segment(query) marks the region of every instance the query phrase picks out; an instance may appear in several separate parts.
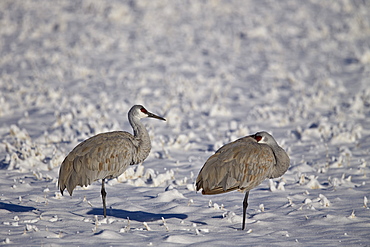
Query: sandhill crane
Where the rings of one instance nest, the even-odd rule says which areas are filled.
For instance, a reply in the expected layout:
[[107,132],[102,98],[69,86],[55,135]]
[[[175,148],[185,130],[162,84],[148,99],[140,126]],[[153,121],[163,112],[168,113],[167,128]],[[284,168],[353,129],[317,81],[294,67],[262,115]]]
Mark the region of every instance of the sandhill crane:
[[265,178],[276,178],[282,176],[287,170],[290,163],[290,159],[284,150],[280,147],[272,136],[266,132],[258,132],[256,134],[244,137],[223,146],[213,155],[208,159],[202,168],[196,180],[196,185],[197,191],[202,189],[202,194],[210,195],[223,193],[238,189],[240,191],[245,193],[243,204],[243,214],[242,231],[245,227],[246,211],[248,204],[249,191],[260,184]]
[[102,179],[101,195],[103,203],[104,217],[106,217],[106,200],[105,179],[115,178],[122,174],[130,165],[138,164],[147,158],[151,149],[151,142],[147,131],[145,127],[140,121],[140,119],[148,117],[166,121],[165,119],[147,111],[142,105],[134,105],[128,113],[128,118],[134,132],[134,135],[124,131],[116,131],[98,134],[78,144],[66,157],[60,167],[58,185],[62,194],[66,188],[71,196],[76,186],[86,186],[99,179]]

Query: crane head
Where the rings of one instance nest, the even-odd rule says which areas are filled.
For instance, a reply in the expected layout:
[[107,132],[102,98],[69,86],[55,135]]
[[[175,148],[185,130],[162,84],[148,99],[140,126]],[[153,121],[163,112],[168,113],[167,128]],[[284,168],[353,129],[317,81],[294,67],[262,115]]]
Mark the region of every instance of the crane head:
[[149,117],[150,118],[154,118],[159,119],[165,121],[166,121],[166,119],[162,117],[156,115],[148,111],[141,105],[134,105],[129,112],[129,116],[131,114],[134,116],[139,118],[140,119]]
[[276,144],[276,142],[274,138],[268,133],[264,131],[260,131],[262,132],[257,132],[253,137],[258,143],[262,143],[270,145],[275,144]]

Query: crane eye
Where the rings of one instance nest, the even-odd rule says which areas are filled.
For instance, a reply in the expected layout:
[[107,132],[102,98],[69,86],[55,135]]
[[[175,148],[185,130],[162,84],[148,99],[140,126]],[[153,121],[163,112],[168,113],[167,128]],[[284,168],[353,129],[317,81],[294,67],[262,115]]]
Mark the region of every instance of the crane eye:
[[143,107],[139,110],[142,110],[140,111],[146,114],[148,113],[146,109]]
[[255,136],[255,138],[257,141],[258,142],[262,140],[262,136]]

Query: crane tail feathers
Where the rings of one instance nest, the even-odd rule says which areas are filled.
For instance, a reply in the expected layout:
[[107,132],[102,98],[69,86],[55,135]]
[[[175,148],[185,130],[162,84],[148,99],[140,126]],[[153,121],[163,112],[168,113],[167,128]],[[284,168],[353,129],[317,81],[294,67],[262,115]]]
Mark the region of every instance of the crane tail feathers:
[[205,195],[213,195],[225,193],[235,190],[237,190],[240,188],[236,187],[229,188],[225,190],[221,187],[216,187],[218,188],[214,188],[210,190],[211,189],[205,189],[203,188],[202,190],[202,194]]

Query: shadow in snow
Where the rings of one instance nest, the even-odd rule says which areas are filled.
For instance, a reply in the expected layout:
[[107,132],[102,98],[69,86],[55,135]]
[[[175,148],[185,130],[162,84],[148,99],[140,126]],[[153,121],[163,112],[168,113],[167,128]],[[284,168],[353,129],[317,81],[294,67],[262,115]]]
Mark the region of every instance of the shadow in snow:
[[9,162],[6,162],[5,158],[4,160],[3,158],[0,162],[0,170],[7,169],[9,166]]
[[221,215],[216,215],[218,216],[212,216],[211,218],[217,219],[221,219],[225,218]]
[[[182,219],[186,219],[188,216],[184,214],[156,214],[140,211],[129,211],[118,209],[107,209],[107,216],[111,216],[119,218],[127,219],[127,217],[131,220],[142,222],[150,222],[160,220],[161,220],[163,216],[164,219],[175,218]],[[86,213],[88,214],[93,215],[103,215],[103,209],[101,208],[95,208]]]
[[0,209],[4,209],[9,211],[12,212],[27,212],[32,211],[37,209],[33,207],[22,206],[20,205],[11,204],[0,202]]

